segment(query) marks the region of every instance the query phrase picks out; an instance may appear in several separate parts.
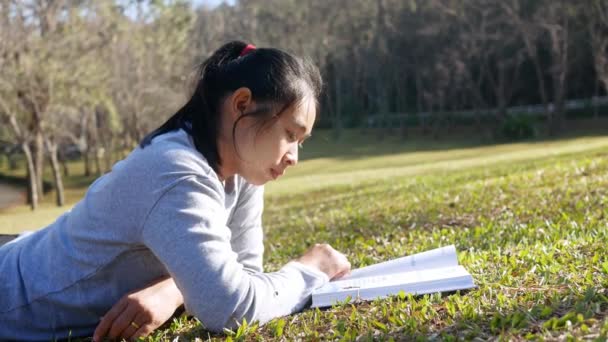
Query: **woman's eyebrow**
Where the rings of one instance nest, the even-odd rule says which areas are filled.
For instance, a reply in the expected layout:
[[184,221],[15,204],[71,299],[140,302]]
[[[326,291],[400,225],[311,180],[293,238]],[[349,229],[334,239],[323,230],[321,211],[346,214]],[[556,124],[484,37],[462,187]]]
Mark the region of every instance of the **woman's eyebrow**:
[[[297,126],[300,131],[302,131],[306,132],[306,125],[305,125],[302,123],[298,121],[294,121],[293,124]],[[307,136],[309,136],[308,134]]]
[[[303,131],[305,132],[307,129],[305,125],[298,121],[293,121],[294,125],[297,126],[298,130]],[[310,137],[310,134],[308,134],[304,137],[306,138]]]

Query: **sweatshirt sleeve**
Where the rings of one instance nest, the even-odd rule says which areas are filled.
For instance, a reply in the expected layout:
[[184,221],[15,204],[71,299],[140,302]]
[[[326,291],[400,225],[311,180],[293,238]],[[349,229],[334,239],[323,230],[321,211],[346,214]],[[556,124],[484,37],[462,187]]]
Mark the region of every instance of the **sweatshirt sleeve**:
[[245,319],[249,322],[258,321],[262,324],[276,317],[287,315],[300,310],[304,306],[313,290],[328,281],[327,275],[296,262],[290,262],[275,273],[248,273],[238,259],[238,254],[232,250],[230,240],[230,231],[226,224],[227,214],[224,208],[221,185],[204,177],[190,176],[180,181],[162,195],[151,210],[142,228],[142,240],[165,266],[183,295],[186,309],[197,317],[208,330],[220,332],[225,328],[234,329]]
[[228,225],[232,233],[231,241],[232,249],[238,256],[238,260],[249,273],[263,272],[263,256],[264,250],[262,221],[264,188],[261,186],[254,186],[246,183],[239,196],[238,201]]

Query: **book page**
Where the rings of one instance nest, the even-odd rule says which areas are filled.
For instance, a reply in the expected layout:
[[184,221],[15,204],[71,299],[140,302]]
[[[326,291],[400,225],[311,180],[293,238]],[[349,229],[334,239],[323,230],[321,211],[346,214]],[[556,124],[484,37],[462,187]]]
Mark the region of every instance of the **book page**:
[[419,284],[425,284],[432,287],[433,282],[441,281],[445,284],[449,284],[451,279],[455,279],[463,277],[470,277],[470,275],[462,266],[458,266],[435,268],[423,271],[419,270],[393,274],[389,275],[374,276],[344,280],[337,280],[329,283],[315,290],[313,294],[317,295],[341,292],[355,289],[360,290],[365,290],[388,287],[396,285]]
[[330,306],[339,301],[349,300],[371,300],[397,294],[402,291],[408,293],[417,295],[431,293],[476,288],[472,277],[461,265],[442,268],[433,268],[426,270],[420,270],[403,273],[346,280],[340,280],[328,283],[312,292],[312,307],[321,307]]
[[451,245],[439,248],[409,256],[399,258],[353,270],[349,276],[341,278],[340,280],[354,279],[359,278],[385,275],[437,268],[449,267],[458,265],[455,246]]

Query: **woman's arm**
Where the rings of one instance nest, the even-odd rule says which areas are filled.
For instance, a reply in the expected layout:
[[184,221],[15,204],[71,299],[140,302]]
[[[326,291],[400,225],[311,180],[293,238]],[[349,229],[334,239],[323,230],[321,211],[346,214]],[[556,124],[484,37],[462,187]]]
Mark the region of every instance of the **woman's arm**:
[[[183,304],[183,297],[172,278],[161,279],[140,290],[136,291],[124,297],[105,315],[96,329],[94,339],[99,340],[105,336],[113,338],[135,338],[145,336],[160,326],[170,318],[178,307]],[[238,255],[237,261],[243,265],[246,272],[251,273],[262,272],[263,238],[261,223],[261,217],[263,206],[263,187],[247,186],[239,196],[238,203],[229,225],[232,235],[230,243],[232,248]],[[339,277],[348,271],[350,265],[344,256],[336,251],[328,245],[316,245],[297,260],[304,268],[312,268],[314,273],[319,270],[331,277]]]
[[[273,318],[289,314],[301,309],[308,299],[314,288],[323,285],[332,276],[322,272],[316,267],[309,267],[297,262],[291,262],[275,273],[249,273],[238,260],[238,254],[231,249],[230,232],[227,226],[227,215],[224,205],[223,190],[220,183],[203,177],[191,176],[183,179],[161,197],[151,212],[142,230],[142,242],[151,249],[168,270],[184,297],[186,309],[197,317],[207,329],[220,332],[225,328],[234,328],[245,319],[249,322],[256,321],[263,323]],[[344,269],[348,266],[345,260],[334,257],[331,262],[335,269]]]
[[[101,341],[104,337],[128,339],[134,339],[146,336],[170,319],[178,307],[183,305],[183,297],[172,278],[164,277],[154,282],[141,290],[135,291],[125,296],[110,309],[102,318],[94,333],[93,341]],[[306,266],[320,269],[327,274],[339,278],[349,271],[342,265],[350,265],[344,256],[336,251],[328,245],[317,244],[308,251],[301,257],[297,261]]]
[[264,201],[264,187],[247,184],[243,181],[242,183],[237,204],[231,216],[228,226],[231,231],[231,246],[233,251],[237,253],[238,262],[242,264],[245,270],[251,273],[259,272],[263,272],[263,264],[264,242],[262,224],[262,217]]

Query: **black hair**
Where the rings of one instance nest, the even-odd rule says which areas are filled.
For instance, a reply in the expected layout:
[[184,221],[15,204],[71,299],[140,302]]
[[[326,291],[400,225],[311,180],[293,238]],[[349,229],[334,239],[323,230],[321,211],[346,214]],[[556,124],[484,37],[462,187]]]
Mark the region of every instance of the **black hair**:
[[221,111],[221,104],[226,95],[242,87],[250,88],[253,100],[259,105],[257,110],[241,115],[233,125],[233,136],[239,121],[246,116],[260,117],[260,122],[267,122],[271,119],[280,116],[283,111],[308,96],[313,96],[318,107],[322,81],[318,68],[308,59],[300,58],[278,49],[270,48],[257,48],[248,52],[244,56],[240,56],[247,44],[239,41],[232,41],[222,46],[200,65],[197,74],[197,84],[189,101],[161,126],[146,136],[139,144],[142,148],[149,144],[154,137],[180,128],[186,123],[191,126],[190,133],[197,149],[206,159],[210,166],[218,173],[221,162],[217,146]]

